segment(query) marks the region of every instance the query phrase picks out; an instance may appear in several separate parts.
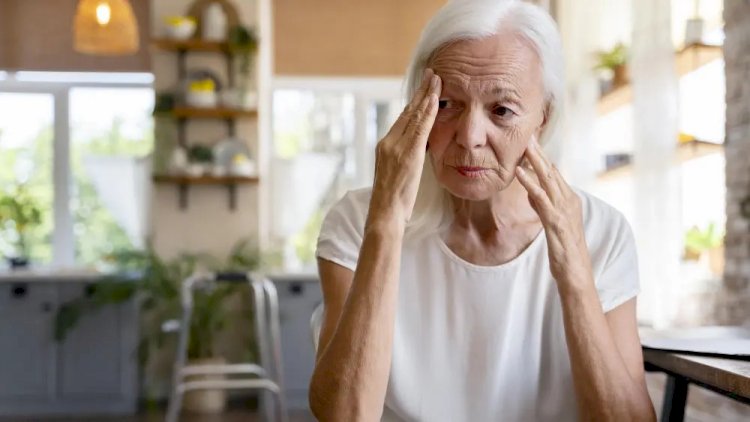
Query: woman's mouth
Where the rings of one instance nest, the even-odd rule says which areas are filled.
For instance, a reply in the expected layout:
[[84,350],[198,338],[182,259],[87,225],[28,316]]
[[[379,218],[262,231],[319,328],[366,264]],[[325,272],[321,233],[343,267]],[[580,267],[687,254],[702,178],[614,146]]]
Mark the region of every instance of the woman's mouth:
[[458,173],[465,177],[472,178],[476,178],[481,177],[484,173],[489,171],[491,169],[480,167],[457,166],[453,168],[455,168]]

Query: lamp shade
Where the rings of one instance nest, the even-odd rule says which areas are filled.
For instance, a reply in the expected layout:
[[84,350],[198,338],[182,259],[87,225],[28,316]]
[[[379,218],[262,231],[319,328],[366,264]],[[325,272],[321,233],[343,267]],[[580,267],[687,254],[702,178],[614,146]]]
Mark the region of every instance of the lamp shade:
[[127,0],[80,0],[76,12],[74,27],[74,49],[80,53],[96,55],[128,55],[136,53],[139,47],[138,25],[131,7]]

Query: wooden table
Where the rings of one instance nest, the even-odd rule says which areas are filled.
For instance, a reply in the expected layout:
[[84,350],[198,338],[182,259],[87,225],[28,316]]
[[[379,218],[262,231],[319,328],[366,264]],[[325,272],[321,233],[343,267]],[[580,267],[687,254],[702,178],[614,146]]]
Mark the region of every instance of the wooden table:
[[744,403],[750,405],[750,360],[744,360],[682,354],[645,348],[643,350],[645,367],[647,371],[656,371],[665,372],[668,376],[660,421],[683,421],[689,383],[693,383]]

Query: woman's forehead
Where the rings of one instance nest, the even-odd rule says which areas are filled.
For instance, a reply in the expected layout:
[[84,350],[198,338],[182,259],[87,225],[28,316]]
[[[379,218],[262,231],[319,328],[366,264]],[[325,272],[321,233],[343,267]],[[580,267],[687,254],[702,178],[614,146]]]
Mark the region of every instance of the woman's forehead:
[[480,91],[490,94],[505,91],[522,91],[533,89],[535,85],[541,85],[541,64],[536,53],[524,39],[516,35],[498,34],[494,36],[476,40],[464,40],[450,44],[438,50],[428,65],[443,79],[444,86],[465,90]]

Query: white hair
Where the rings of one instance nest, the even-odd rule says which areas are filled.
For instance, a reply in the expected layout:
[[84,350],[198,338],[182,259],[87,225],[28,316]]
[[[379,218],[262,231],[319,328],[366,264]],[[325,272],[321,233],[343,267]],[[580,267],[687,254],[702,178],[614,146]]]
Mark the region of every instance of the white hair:
[[[564,99],[564,74],[561,39],[557,26],[549,14],[538,6],[518,0],[452,0],[440,9],[423,30],[411,60],[406,77],[406,97],[408,102],[421,83],[424,70],[437,51],[447,44],[463,40],[481,39],[495,35],[506,28],[514,31],[530,43],[539,57],[542,68],[546,107],[546,124],[539,141],[553,162],[558,158],[560,141],[557,139],[561,130],[561,116]],[[451,221],[453,212],[449,193],[438,183],[430,160],[427,156],[424,166],[414,209],[407,227],[408,237],[418,237],[439,230]]]

